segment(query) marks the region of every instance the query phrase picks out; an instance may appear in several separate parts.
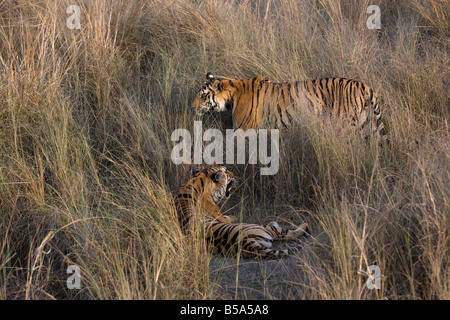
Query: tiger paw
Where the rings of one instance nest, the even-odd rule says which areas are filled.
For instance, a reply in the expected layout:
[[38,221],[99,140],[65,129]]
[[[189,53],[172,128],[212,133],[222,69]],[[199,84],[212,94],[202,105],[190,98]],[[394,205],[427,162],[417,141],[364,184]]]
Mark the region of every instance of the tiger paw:
[[295,238],[299,238],[303,236],[304,238],[308,238],[309,237],[309,233],[310,231],[308,225],[305,223],[304,223],[298,227],[298,228],[294,230],[290,230],[288,233],[291,237]]

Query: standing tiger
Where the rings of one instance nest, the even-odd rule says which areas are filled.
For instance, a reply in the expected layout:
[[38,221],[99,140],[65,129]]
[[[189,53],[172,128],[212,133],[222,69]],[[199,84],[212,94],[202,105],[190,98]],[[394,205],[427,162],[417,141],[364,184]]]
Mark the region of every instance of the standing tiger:
[[378,135],[386,141],[384,126],[381,120],[381,113],[379,101],[372,89],[361,82],[354,80],[342,78],[326,78],[313,80],[278,83],[273,82],[266,78],[258,77],[242,80],[234,80],[228,79],[218,80],[209,72],[206,76],[207,80],[197,93],[192,106],[199,115],[212,111],[220,112],[231,109],[234,128],[246,130],[251,128],[256,129],[262,128],[272,118],[275,122],[277,127],[281,129],[290,127],[295,118],[308,111],[318,115],[329,115],[335,118],[345,120],[362,132],[365,138],[374,135]]
[[[304,223],[294,230],[290,230],[280,227],[276,222],[272,222],[265,226],[256,224],[240,223],[233,223],[233,218],[223,215],[216,204],[221,200],[230,196],[231,189],[235,183],[234,174],[222,166],[213,166],[206,169],[192,172],[194,177],[183,186],[175,199],[178,217],[182,230],[186,233],[193,218],[198,218],[202,224],[206,238],[213,245],[216,252],[227,254],[240,252],[245,257],[251,257],[258,256],[271,259],[279,258],[296,252],[301,248],[300,238],[307,235],[308,227]],[[272,249],[273,240],[297,241],[296,245],[286,249],[278,250]]]

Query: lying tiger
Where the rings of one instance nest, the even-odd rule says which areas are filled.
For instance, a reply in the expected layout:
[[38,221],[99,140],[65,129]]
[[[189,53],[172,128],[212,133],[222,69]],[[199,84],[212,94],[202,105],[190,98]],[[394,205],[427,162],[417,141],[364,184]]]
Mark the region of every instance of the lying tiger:
[[242,80],[223,79],[219,81],[209,72],[206,76],[207,80],[197,93],[192,106],[199,115],[213,111],[220,112],[228,110],[232,112],[233,124],[234,129],[258,129],[263,127],[273,119],[277,127],[281,129],[291,127],[294,119],[308,112],[321,116],[328,115],[334,118],[345,120],[362,132],[365,138],[375,135],[379,136],[384,140],[388,140],[381,119],[381,113],[379,101],[373,90],[362,82],[343,78],[328,78],[312,80],[275,83],[266,78],[258,77]]
[[[280,227],[276,222],[272,222],[265,226],[256,224],[240,223],[234,223],[234,217],[223,215],[217,206],[219,201],[230,196],[230,192],[235,183],[234,174],[222,166],[212,166],[203,170],[190,172],[195,176],[185,184],[175,198],[175,203],[180,224],[184,233],[188,232],[192,218],[201,218],[207,240],[212,243],[216,252],[226,254],[230,252],[240,253],[245,257],[258,256],[271,259],[283,257],[298,251],[301,246],[300,237],[307,236],[308,228],[306,224],[302,224],[295,231]],[[297,241],[296,246],[281,250],[273,250],[272,245],[274,240],[290,240]]]

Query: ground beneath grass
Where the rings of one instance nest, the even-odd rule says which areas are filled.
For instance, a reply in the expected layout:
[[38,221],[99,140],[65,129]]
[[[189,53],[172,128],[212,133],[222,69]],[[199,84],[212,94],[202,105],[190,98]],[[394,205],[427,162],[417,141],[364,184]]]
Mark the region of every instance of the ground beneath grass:
[[277,260],[255,259],[246,259],[231,257],[215,256],[211,259],[210,266],[210,278],[212,289],[216,291],[218,298],[229,299],[295,299],[304,298],[306,294],[304,271],[301,260],[302,255],[309,254],[311,249],[311,240],[303,241],[302,251],[294,255]]

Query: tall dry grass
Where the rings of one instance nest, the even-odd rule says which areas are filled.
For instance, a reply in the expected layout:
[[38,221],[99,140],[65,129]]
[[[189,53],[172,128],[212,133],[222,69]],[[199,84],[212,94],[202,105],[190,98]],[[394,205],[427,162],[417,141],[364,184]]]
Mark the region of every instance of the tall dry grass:
[[[385,121],[392,145],[381,150],[376,143],[364,144],[357,136],[311,119],[283,136],[279,174],[261,178],[257,169],[241,165],[229,166],[243,181],[234,196],[232,213],[246,221],[265,222],[273,218],[295,222],[308,221],[313,229],[312,241],[298,257],[300,277],[288,280],[298,289],[290,298],[329,299],[450,299],[449,245],[450,177],[448,1],[380,1],[382,30],[366,29],[368,1],[176,1],[81,1],[81,30],[69,30],[66,26],[68,1],[13,1],[0,2],[0,298],[99,299],[196,299],[219,298],[215,280],[209,276],[210,259],[199,236],[186,240],[180,233],[175,220],[172,195],[187,178],[189,166],[174,166],[170,159],[171,133],[176,128],[192,129],[194,114],[189,110],[193,95],[208,70],[220,76],[239,78],[262,74],[278,81],[333,76],[360,79],[375,89],[383,102]],[[357,271],[375,263],[382,271],[382,289],[369,291]],[[81,268],[82,290],[68,290],[66,268],[73,263]],[[217,115],[203,120],[205,128],[212,126],[223,129],[230,126],[229,115]],[[276,292],[265,295],[276,298]]]

